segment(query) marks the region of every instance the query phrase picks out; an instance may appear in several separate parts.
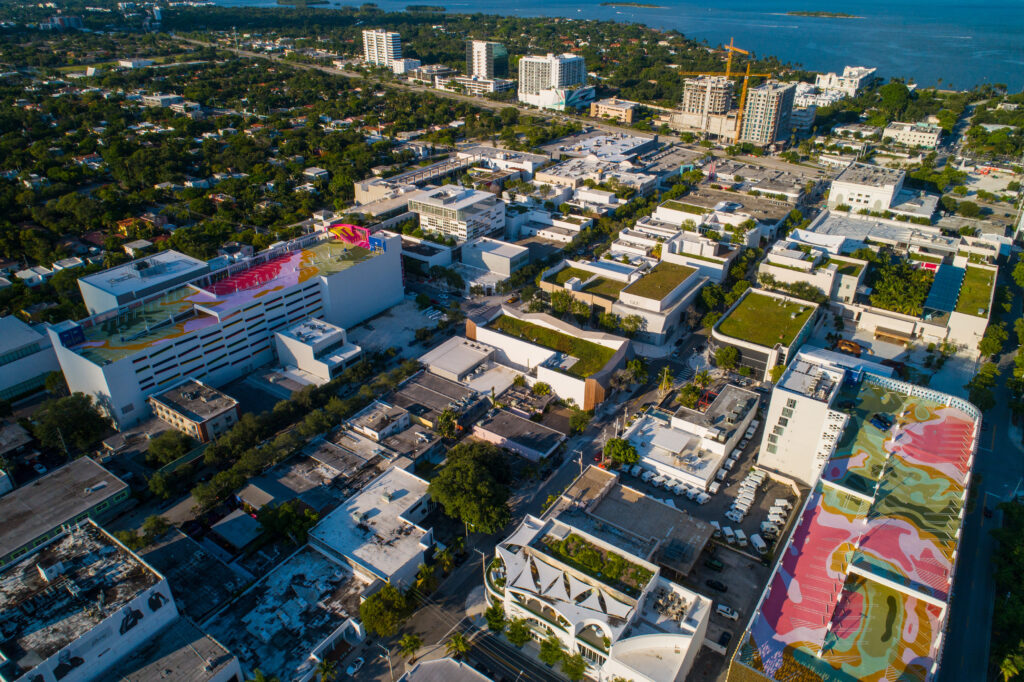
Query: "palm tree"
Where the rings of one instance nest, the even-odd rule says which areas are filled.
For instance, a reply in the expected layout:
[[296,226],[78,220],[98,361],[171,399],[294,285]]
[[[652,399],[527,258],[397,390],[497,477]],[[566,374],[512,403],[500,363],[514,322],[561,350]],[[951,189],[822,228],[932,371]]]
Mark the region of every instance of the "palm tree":
[[258,668],[253,671],[253,676],[246,681],[249,682],[280,682],[279,678],[275,675],[268,676]]
[[335,680],[338,674],[337,662],[325,658],[320,661],[316,669],[317,674],[320,682],[326,682]]
[[666,365],[662,369],[659,374],[659,387],[658,385],[659,394],[663,397],[671,390],[674,382],[674,379],[670,367]]
[[464,538],[460,536],[457,536],[453,538],[450,546],[454,554],[458,555],[464,550],[465,546],[465,542]]
[[451,571],[454,566],[454,557],[450,547],[446,547],[438,553],[435,557],[444,573]]
[[695,375],[693,382],[701,388],[707,388],[711,383],[712,379],[709,371],[705,370],[702,370]]
[[402,655],[412,657],[423,645],[423,639],[419,635],[411,633],[407,633],[399,640],[399,650]]
[[415,587],[424,592],[429,592],[433,590],[434,575],[435,567],[420,563],[415,582]]
[[451,656],[458,659],[469,651],[470,647],[470,643],[461,632],[455,632],[449,639],[446,644],[446,651]]

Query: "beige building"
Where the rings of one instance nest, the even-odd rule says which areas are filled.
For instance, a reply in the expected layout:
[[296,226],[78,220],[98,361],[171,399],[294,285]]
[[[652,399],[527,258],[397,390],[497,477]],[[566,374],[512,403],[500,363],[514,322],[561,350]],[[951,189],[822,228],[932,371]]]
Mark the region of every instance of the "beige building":
[[910,147],[935,148],[939,143],[942,131],[941,127],[928,123],[893,122],[886,127],[883,132],[883,141],[890,139],[896,143]]
[[156,416],[176,429],[202,442],[206,442],[226,432],[241,417],[237,401],[229,396],[196,380],[189,380],[169,390],[150,396],[148,400]]
[[683,97],[681,106],[682,113],[699,114],[725,114],[732,108],[733,94],[733,83],[728,79],[722,76],[702,76],[697,78],[689,78],[685,80]]
[[787,140],[791,133],[791,116],[796,84],[769,82],[748,90],[742,123],[740,140],[758,145],[770,145],[778,141]]
[[638,106],[635,102],[621,101],[614,97],[598,101],[592,103],[590,109],[590,115],[599,118],[610,118],[625,123],[632,123],[635,118]]

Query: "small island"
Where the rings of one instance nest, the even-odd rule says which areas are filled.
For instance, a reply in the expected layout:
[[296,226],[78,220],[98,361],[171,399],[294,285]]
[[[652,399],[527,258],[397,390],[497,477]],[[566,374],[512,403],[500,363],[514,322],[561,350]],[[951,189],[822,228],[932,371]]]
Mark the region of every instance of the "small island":
[[633,2],[603,2],[599,5],[610,7],[624,7],[647,8],[655,8],[662,9],[666,7],[647,3]]
[[446,12],[446,8],[442,6],[428,5],[410,5],[406,7],[406,11],[411,12]]
[[789,16],[820,17],[827,18],[863,18],[863,17],[849,13],[825,11],[790,11],[785,14]]

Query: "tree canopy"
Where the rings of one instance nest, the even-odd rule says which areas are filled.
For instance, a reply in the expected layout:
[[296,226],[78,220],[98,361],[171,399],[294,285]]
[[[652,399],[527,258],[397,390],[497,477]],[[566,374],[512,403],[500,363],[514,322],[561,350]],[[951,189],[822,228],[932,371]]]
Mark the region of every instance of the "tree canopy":
[[469,528],[486,533],[496,533],[508,523],[511,517],[508,501],[510,493],[511,473],[505,454],[493,444],[482,442],[465,442],[449,450],[446,464],[441,469],[429,486],[430,496],[441,505],[448,516],[461,520]]
[[391,584],[385,584],[380,590],[363,601],[360,607],[360,619],[368,631],[382,637],[392,637],[413,612],[414,604],[408,597]]
[[110,422],[98,410],[91,397],[80,392],[65,397],[46,401],[34,416],[33,432],[42,444],[51,448],[71,452],[87,450],[96,444],[111,428]]

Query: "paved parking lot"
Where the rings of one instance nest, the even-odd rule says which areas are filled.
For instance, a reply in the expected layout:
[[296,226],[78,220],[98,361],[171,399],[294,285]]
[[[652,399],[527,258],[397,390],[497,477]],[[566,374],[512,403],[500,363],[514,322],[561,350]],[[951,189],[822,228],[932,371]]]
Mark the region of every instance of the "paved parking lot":
[[[398,348],[402,357],[418,357],[438,343],[437,336],[425,346],[415,341],[415,330],[421,328],[433,328],[437,326],[437,320],[427,316],[431,309],[422,310],[411,300],[407,299],[370,320],[348,330],[349,338],[351,342],[361,346],[366,352],[394,347]],[[434,306],[435,310],[445,306]]]

